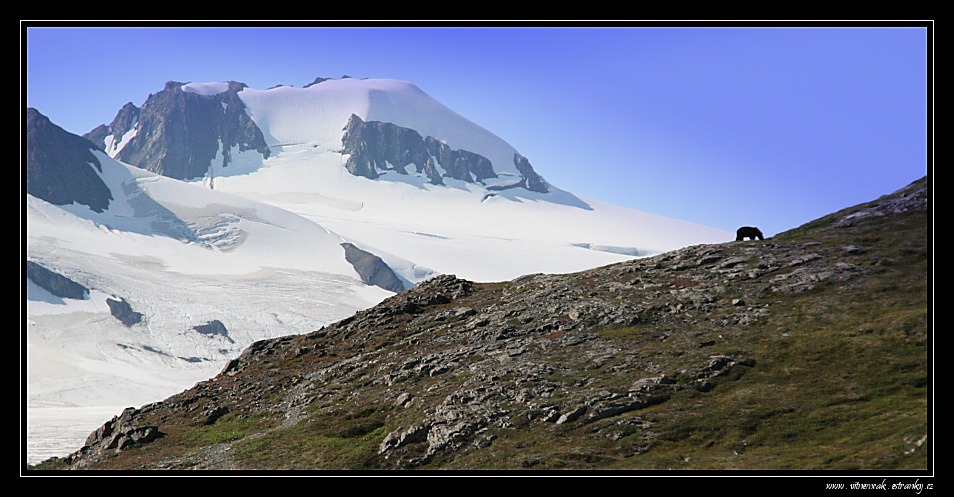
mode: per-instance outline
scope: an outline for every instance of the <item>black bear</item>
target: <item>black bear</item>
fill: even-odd
[[[764,239],[761,231],[756,227],[742,227],[737,230],[737,234],[736,241],[741,241],[747,238],[754,240],[757,238],[760,240]]]

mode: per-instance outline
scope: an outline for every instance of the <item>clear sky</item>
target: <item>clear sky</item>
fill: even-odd
[[[733,231],[740,225],[757,225],[769,236],[845,207],[877,198],[933,171],[933,23],[838,27],[826,25],[731,27],[719,24],[703,27],[649,25],[401,27],[249,27],[153,26],[126,28],[22,23],[21,89],[26,106],[34,107],[64,129],[80,135],[110,121],[127,101],[139,106],[169,80],[186,82],[241,81],[258,90],[282,84],[301,87],[318,77],[394,78],[409,81],[456,112],[503,138],[529,159],[538,173],[556,186],[581,196]]]

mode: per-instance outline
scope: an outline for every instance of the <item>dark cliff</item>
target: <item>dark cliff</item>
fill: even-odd
[[[498,177],[490,160],[472,151],[454,149],[434,137],[422,137],[417,131],[390,123],[371,121],[366,122],[356,115],[352,115],[344,129],[342,153],[349,155],[345,166],[352,174],[373,179],[379,177],[381,171],[391,170],[403,174],[408,174],[407,167],[413,165],[418,173],[426,175],[432,184],[444,184],[444,177],[472,183],[482,183],[486,180]],[[531,191],[547,193],[548,189],[542,178],[535,172],[527,159],[515,154],[514,163],[523,178],[511,187],[522,187]]]
[[[235,147],[240,151],[255,150],[265,158],[271,154],[261,131],[246,113],[244,104],[237,94],[247,85],[230,81],[228,90],[214,95],[206,95],[182,90],[183,83],[169,81],[163,90],[149,96],[140,110],[130,103],[123,107],[109,127],[98,127],[86,135],[101,148],[105,148],[107,135],[116,142],[135,127],[135,134],[115,156],[118,160],[162,175],[179,179],[189,179],[205,176],[218,152],[222,153],[222,166],[227,167],[231,161],[231,153]]]
[[[112,194],[97,172],[102,172],[102,166],[92,152],[97,149],[92,142],[63,130],[34,108],[28,108],[26,116],[26,171],[27,193],[56,205],[67,205],[75,202],[87,206],[95,212],[103,212],[112,200]]]

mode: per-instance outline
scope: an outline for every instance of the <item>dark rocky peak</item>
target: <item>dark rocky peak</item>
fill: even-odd
[[[330,78],[318,77],[313,81],[305,85],[304,88],[308,88],[312,86],[316,85],[328,80],[332,79],[334,78]]]
[[[139,117],[140,109],[130,102],[127,102],[122,108],[110,124],[97,126],[95,129],[82,136],[92,141],[100,150],[107,150],[120,142],[125,134],[134,128],[138,121]],[[110,138],[110,144],[107,146],[107,138]]]
[[[162,91],[150,95],[140,110],[130,103],[123,107],[110,126],[93,130],[89,135],[99,147],[105,148],[105,137],[114,136],[114,142],[135,127],[135,136],[116,153],[115,157],[120,161],[146,169],[155,173],[179,179],[190,179],[206,175],[219,151],[220,143],[224,145],[222,166],[227,167],[231,161],[232,150],[237,147],[239,151],[256,150],[266,159],[270,153],[262,133],[245,111],[245,106],[237,94],[248,85],[230,80],[226,91],[209,95],[183,90],[184,83],[169,80]]]
[[[57,205],[67,205],[75,202],[87,206],[95,212],[103,212],[113,198],[111,192],[97,172],[102,172],[102,166],[93,153],[97,146],[88,140],[68,132],[52,123],[49,119],[34,108],[28,108],[26,117],[27,153],[27,193],[36,197]]]
[[[336,79],[334,78],[327,78],[318,76],[312,82],[305,85],[304,88],[307,88],[321,83],[325,81]],[[352,77],[348,75],[342,75],[340,79],[351,79]]]
[[[394,171],[401,174],[408,174],[407,167],[413,165],[418,173],[426,175],[432,184],[444,184],[443,179],[447,177],[471,183],[482,183],[486,180],[497,177],[491,161],[482,155],[467,150],[453,149],[445,143],[431,136],[423,137],[415,130],[380,121],[365,121],[353,113],[344,129],[342,154],[349,154],[345,167],[354,175],[375,179],[384,171]],[[548,192],[545,182],[533,170],[526,158],[516,153],[514,162],[523,178],[518,184],[511,186],[522,187],[528,190],[544,193]]]

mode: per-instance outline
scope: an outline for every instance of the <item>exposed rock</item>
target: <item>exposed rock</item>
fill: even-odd
[[[102,148],[115,147],[119,140],[129,137],[122,147],[109,150],[117,160],[163,175],[178,179],[190,179],[207,175],[218,152],[223,156],[222,167],[228,167],[234,148],[240,151],[255,150],[266,159],[270,154],[262,133],[245,111],[245,106],[238,94],[247,85],[229,81],[227,91],[212,95],[208,95],[182,90],[183,83],[170,81],[162,91],[150,95],[138,112],[130,103],[124,106],[110,125],[104,128],[100,127],[86,134]]]
[[[852,209],[849,213],[842,215],[834,225],[835,227],[847,225],[854,221],[874,216],[883,216],[891,214],[897,214],[909,211],[927,210],[929,201],[925,178],[914,182],[895,192],[863,205],[856,209]]]
[[[364,283],[382,288],[396,293],[404,290],[404,284],[387,264],[379,257],[371,253],[358,248],[350,243],[343,243],[341,244],[345,251],[345,258],[354,268],[358,273]]]
[[[522,186],[527,190],[542,193],[548,193],[549,190],[544,180],[535,172],[527,158],[519,154],[515,154],[514,159],[514,164],[523,177],[523,182]]]
[[[26,261],[26,276],[37,285],[45,289],[57,297],[80,300],[88,298],[89,293],[89,289],[78,283],[58,273],[52,271],[32,261]]]
[[[222,322],[218,320],[213,320],[204,324],[195,326],[191,329],[201,334],[212,336],[220,336],[232,341],[228,334],[228,330]]]
[[[109,189],[97,173],[102,171],[102,165],[92,152],[97,149],[92,142],[68,132],[52,123],[48,118],[35,109],[28,107],[26,125],[26,178],[28,194],[56,205],[67,205],[75,202],[87,206],[95,212],[104,212],[113,198]]]
[[[315,85],[316,85],[333,78],[315,77],[317,78],[310,83],[306,84],[303,88],[308,88]]]
[[[426,148],[430,156],[435,159],[437,164],[445,170],[445,176],[468,182],[483,182],[484,180],[497,177],[490,160],[478,154],[469,151],[452,149],[447,144],[432,137],[426,137],[425,142]]]
[[[482,183],[497,176],[490,159],[468,150],[453,149],[445,143],[431,136],[422,137],[417,131],[390,123],[375,121],[366,122],[356,115],[352,115],[344,129],[341,154],[349,155],[345,167],[352,174],[373,179],[378,178],[383,171],[392,171],[402,174],[409,174],[407,168],[413,165],[417,173],[426,175],[432,184],[444,184],[445,177],[472,183]],[[504,187],[489,187],[495,189],[522,187],[531,191],[547,193],[548,189],[544,181],[533,169],[527,159],[517,154],[513,160],[522,178],[518,183]]]
[[[107,297],[106,301],[110,309],[111,314],[127,327],[130,327],[141,322],[142,314],[138,312],[133,311],[130,305],[125,299],[116,300]]]
[[[585,406],[581,406],[569,412],[560,415],[558,419],[556,420],[556,424],[560,424],[569,423],[574,421],[578,419],[585,414],[588,408]]]
[[[400,428],[389,433],[382,442],[379,448],[379,453],[387,452],[388,450],[400,448],[408,444],[426,441],[429,430],[421,426],[413,426],[405,429]]]
[[[138,409],[126,408],[120,416],[115,416],[93,432],[87,439],[82,449],[67,458],[67,463],[72,465],[78,470],[106,457],[111,453],[118,453],[134,445],[148,443],[162,436],[157,426],[137,424]]]
[[[82,136],[91,141],[100,149],[110,153],[114,153],[123,145],[123,140],[129,132],[133,131],[139,119],[140,109],[130,102],[123,106],[109,125],[102,125],[98,126],[88,133]]]

